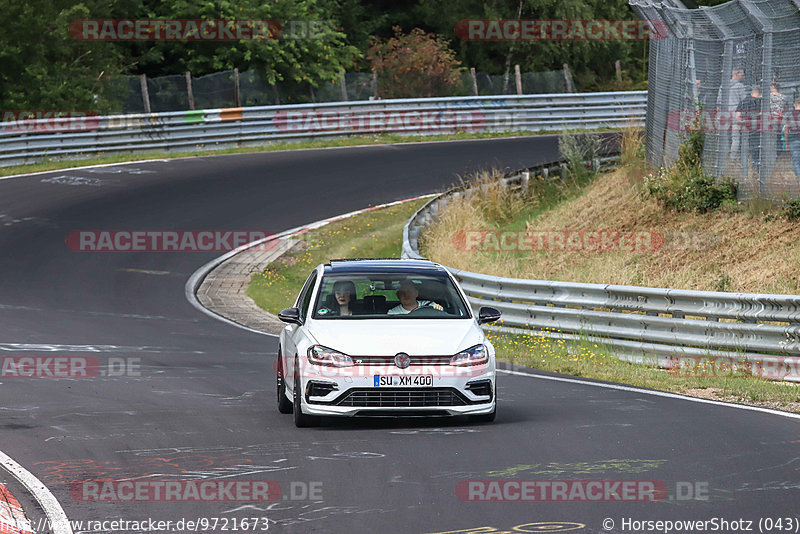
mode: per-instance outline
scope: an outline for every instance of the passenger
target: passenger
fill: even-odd
[[[351,281],[341,280],[335,282],[333,288],[333,293],[335,297],[335,301],[338,307],[338,316],[350,316],[354,314],[354,308],[356,297],[356,291],[354,283]]]
[[[415,284],[409,278],[401,281],[400,285],[397,291],[397,296],[401,303],[387,312],[390,315],[408,314],[414,310],[423,307],[429,307],[443,312],[443,308],[440,304],[427,300],[418,301],[419,292]]]

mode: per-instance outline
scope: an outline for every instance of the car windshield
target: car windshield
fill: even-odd
[[[468,308],[451,279],[445,274],[377,274],[373,273],[367,274],[349,273],[345,274],[329,274],[324,276],[314,307],[313,319],[366,319],[370,318],[391,319],[463,319],[471,316]]]

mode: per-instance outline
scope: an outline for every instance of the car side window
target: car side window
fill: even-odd
[[[299,299],[300,309],[300,316],[304,321],[307,316],[317,276],[316,270],[309,277],[304,286]]]

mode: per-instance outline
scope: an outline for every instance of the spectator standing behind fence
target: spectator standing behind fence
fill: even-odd
[[[794,105],[794,110],[785,114],[783,130],[788,147],[791,152],[794,173],[796,177],[800,179],[800,94],[795,98]]]
[[[696,107],[703,111],[709,111],[711,105],[713,105],[712,96],[713,98],[713,92],[710,92],[708,87],[706,87],[701,79],[696,79],[696,92],[697,96]]]
[[[779,130],[776,136],[777,155],[781,155],[785,150],[782,140],[782,134],[778,125],[782,125],[783,114],[787,110],[788,98],[780,92],[780,86],[778,80],[773,80],[770,87],[770,125],[776,125]]]
[[[725,111],[732,112],[737,111],[739,106],[747,95],[747,90],[743,82],[745,75],[745,69],[742,67],[735,67],[732,71],[732,75],[731,80],[724,85],[720,90],[717,100],[717,107],[718,111]],[[731,156],[735,158],[740,150],[741,133],[733,131],[732,135],[731,146]]]
[[[761,115],[763,98],[761,88],[757,85],[752,87],[750,94],[745,97],[736,109],[737,113],[737,123],[745,125],[745,131],[747,131],[748,153],[757,171],[760,166],[761,155],[760,136],[760,125],[763,123],[759,119]]]

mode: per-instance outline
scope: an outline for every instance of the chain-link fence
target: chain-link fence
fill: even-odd
[[[121,112],[126,113],[147,112],[145,101],[149,101],[149,111],[158,112],[224,108],[229,107],[369,100],[375,95],[377,79],[370,73],[345,73],[340,79],[313,87],[308,84],[284,82],[269,84],[255,69],[237,74],[233,69],[198,77],[182,75],[170,75],[151,78],[136,76],[122,76],[112,81]],[[530,73],[521,73],[519,91],[515,73],[511,72],[509,76],[476,73],[474,79],[469,70],[463,73],[460,83],[449,93],[433,96],[467,96],[476,94],[480,96],[526,94],[563,93],[574,91],[574,84],[569,69],[561,71]]]
[[[679,0],[629,0],[631,5],[643,19],[664,22],[658,25],[668,33],[651,42],[650,51],[646,137],[648,162],[655,166],[667,165],[675,161],[680,145],[689,131],[700,128],[704,135],[703,165],[707,173],[718,177],[727,176],[738,182],[741,198],[761,197],[779,199],[785,196],[800,196],[800,104],[793,103],[800,95],[800,0],[735,0],[712,7],[686,9]]]

